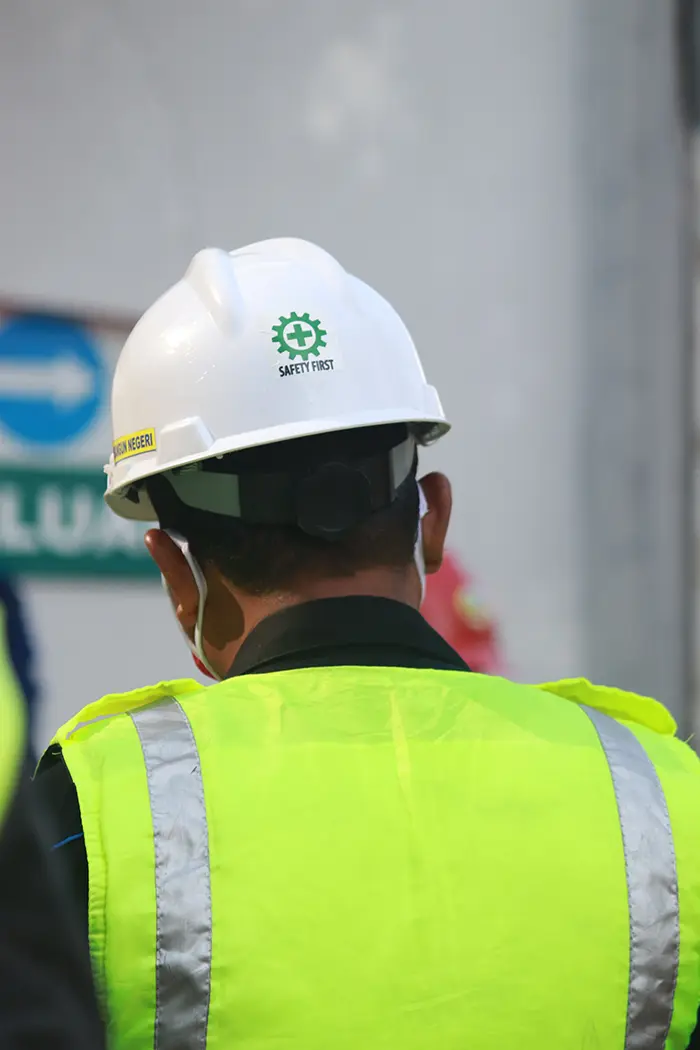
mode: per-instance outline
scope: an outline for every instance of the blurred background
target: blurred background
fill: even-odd
[[[391,300],[413,333],[430,380],[439,388],[454,431],[422,461],[451,475],[457,492],[449,564],[425,611],[477,666],[529,681],[582,675],[656,696],[670,707],[687,737],[699,717],[700,605],[695,553],[700,525],[698,311],[700,188],[696,4],[666,0],[92,0],[0,0],[0,570],[13,616],[12,648],[32,704],[37,747],[76,709],[105,693],[192,673],[192,664],[142,546],[142,529],[109,516],[100,503],[109,448],[108,383],[121,343],[142,310],[183,272],[193,252],[204,246],[235,247],[270,236],[293,235],[317,241]]]

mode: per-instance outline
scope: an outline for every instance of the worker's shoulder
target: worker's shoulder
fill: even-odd
[[[476,702],[502,709],[522,710],[524,705],[535,714],[545,718],[557,712],[563,717],[570,716],[576,706],[594,709],[619,721],[651,731],[658,735],[673,737],[677,728],[674,718],[664,705],[655,699],[618,688],[594,684],[584,678],[566,679],[537,684],[526,684],[499,676],[448,670],[408,670],[392,669],[392,674],[415,679],[415,684],[422,686],[416,692],[436,696],[440,690],[467,697]],[[359,672],[371,670],[359,668]]]
[[[63,747],[77,736],[81,730],[104,723],[118,720],[120,716],[127,715],[137,709],[164,699],[174,698],[179,699],[204,690],[205,686],[191,679],[179,679],[166,681],[125,692],[108,694],[81,709],[56,732],[51,744]]]
[[[700,769],[696,752],[676,735],[677,727],[673,716],[663,704],[652,698],[614,687],[593,684],[585,678],[569,679],[533,685],[523,685],[505,680],[470,674],[465,684],[469,697],[497,716],[501,722],[561,746],[580,747],[584,742],[605,730],[605,721],[609,719],[625,727],[637,739],[655,767],[691,775],[697,780]],[[623,739],[614,733],[613,739]]]
[[[593,684],[585,678],[577,678],[539,684],[535,688],[546,694],[552,695],[591,708],[620,721],[650,730],[659,735],[672,737],[676,734],[677,725],[672,715],[664,705],[656,699],[614,687]]]
[[[596,711],[626,725],[644,741],[648,736],[663,741],[672,741],[685,747],[676,737],[677,725],[670,711],[656,699],[614,687],[594,684],[584,678],[566,679],[537,684],[525,684],[498,677],[470,673],[462,675],[451,672],[433,672],[434,674],[449,675],[457,688],[474,701],[497,709],[506,715],[510,712],[520,721],[519,713],[525,710],[530,721],[546,724],[555,720],[569,723],[586,709]]]

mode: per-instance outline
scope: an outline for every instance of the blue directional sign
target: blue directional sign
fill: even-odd
[[[43,446],[69,443],[86,431],[94,421],[104,401],[106,382],[106,372],[97,342],[92,339],[88,330],[77,323],[47,316],[26,315],[13,317],[0,326],[0,428],[21,441]]]

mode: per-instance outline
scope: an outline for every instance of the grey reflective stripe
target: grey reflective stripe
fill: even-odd
[[[621,827],[628,896],[630,939],[629,980],[625,1050],[663,1050],[671,1024],[679,960],[679,904],[675,852],[666,799],[655,768],[636,736],[625,726],[602,712],[580,705],[595,727],[606,757],[612,778]]]
[[[146,766],[155,851],[156,927],[156,996],[154,1050],[206,1050],[211,976],[212,931],[210,869],[207,821],[199,756],[190,724],[180,704],[173,698],[166,698],[156,703],[130,712],[138,733]]]

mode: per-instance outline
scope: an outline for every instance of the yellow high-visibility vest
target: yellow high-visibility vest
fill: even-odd
[[[8,647],[6,635],[6,620],[4,608],[0,602],[0,827],[13,792],[20,767],[25,728],[25,709],[20,686],[15,673]]]
[[[466,672],[339,666],[243,676],[206,688],[184,680],[103,699],[79,714],[55,736],[78,790],[89,865],[89,922],[93,958],[106,998],[114,1050],[192,1046],[208,1050],[381,1050],[683,1050],[694,1027],[700,993],[700,763],[677,737],[671,714],[652,700],[576,681],[532,687]]]

